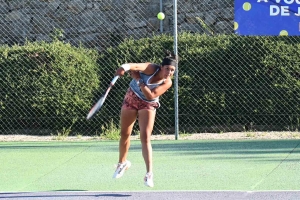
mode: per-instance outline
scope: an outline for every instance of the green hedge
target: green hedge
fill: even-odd
[[[214,37],[196,34],[184,33],[178,36],[178,51],[181,58],[179,65],[179,118],[181,132],[189,129],[203,131],[201,127],[224,126],[229,127],[238,124],[246,125],[251,124],[269,126],[268,130],[286,130],[290,127],[299,128],[300,118],[300,83],[299,79],[300,41],[299,37],[241,37],[233,35],[219,35]],[[116,66],[128,62],[142,62],[149,61],[160,64],[164,49],[173,49],[173,36],[161,35],[152,37],[138,40],[127,40],[116,48],[110,49],[101,56],[100,62],[106,62],[112,67],[108,71],[114,71]],[[174,124],[174,90],[170,89],[161,99],[162,106],[157,113],[156,127],[172,128]],[[118,88],[119,93],[124,93],[124,89]],[[122,95],[118,101],[122,101]]]
[[[296,37],[243,37],[232,35],[223,35],[209,36],[197,34],[183,33],[178,36],[178,51],[181,58],[179,65],[179,113],[180,130],[204,131],[203,127],[211,127],[215,126],[228,127],[238,124],[251,124],[269,126],[269,130],[286,130],[290,127],[299,128],[300,118],[300,71],[299,67],[300,55],[300,39]],[[29,123],[31,128],[36,127],[57,130],[70,126],[75,122],[73,128],[79,130],[81,134],[91,135],[91,132],[101,132],[101,126],[113,120],[117,125],[119,121],[119,112],[123,98],[130,80],[129,76],[119,79],[116,86],[109,95],[110,101],[106,101],[100,115],[96,120],[86,121],[85,117],[90,107],[103,92],[112,78],[116,68],[123,63],[132,62],[147,62],[160,63],[166,49],[173,50],[173,37],[168,35],[158,35],[150,38],[144,38],[139,40],[127,39],[115,48],[110,48],[100,54],[92,50],[88,50],[80,47],[76,48],[58,41],[50,43],[27,43],[23,46],[0,47],[0,88],[1,92],[0,103],[0,128],[7,127],[11,129],[24,128]],[[174,128],[174,89],[172,88],[160,98],[162,106],[158,111],[155,130],[158,133]]]
[[[1,128],[17,130],[16,129],[36,128],[40,129],[59,130],[72,125],[85,114],[89,108],[94,97],[94,91],[98,89],[100,83],[97,73],[98,67],[96,62],[98,55],[96,51],[88,50],[80,47],[76,48],[62,42],[56,40],[51,43],[27,43],[23,46],[16,45],[11,47],[3,46],[0,47],[0,89],[1,93],[0,102],[0,110]]]

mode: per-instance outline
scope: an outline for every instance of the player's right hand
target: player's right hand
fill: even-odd
[[[125,70],[121,67],[117,69],[115,75],[122,76],[125,74]]]

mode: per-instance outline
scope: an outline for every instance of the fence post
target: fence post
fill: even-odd
[[[179,132],[179,123],[178,106],[178,62],[176,62],[175,79],[175,87],[174,85],[175,93],[175,126],[175,140],[178,140]],[[177,48],[178,48],[177,43],[177,0],[172,1],[174,2],[174,17],[173,15],[174,19],[174,53],[177,59],[178,55]]]
[[[160,20],[160,32],[163,33],[163,20]],[[163,5],[162,0],[160,0],[160,12],[163,12]]]

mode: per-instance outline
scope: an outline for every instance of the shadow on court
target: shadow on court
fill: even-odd
[[[114,198],[118,199],[127,197],[131,197],[133,195],[128,194],[110,193],[104,193],[86,192],[82,192],[78,193],[78,191],[70,192],[72,191],[64,192],[59,192],[55,191],[57,192],[49,192],[43,193],[45,192],[25,193],[0,193],[0,199],[29,199],[79,199],[97,199],[101,198],[102,199],[106,197],[108,199],[114,199]]]
[[[258,152],[261,151],[268,151],[272,152],[274,150],[283,151],[283,152],[292,147],[296,147],[300,144],[300,140],[254,140],[246,141],[248,140],[232,141],[223,141],[219,140],[215,141],[210,140],[199,142],[200,141],[195,141],[189,140],[191,141],[182,142],[178,143],[178,144],[174,142],[169,144],[165,143],[160,144],[158,143],[153,144],[153,146],[156,150],[171,151],[182,151],[187,152],[192,151],[205,152],[209,152],[217,150],[226,153],[229,151],[239,153],[240,150],[254,150]]]
[[[225,142],[219,141],[193,142],[194,141],[182,142],[179,144],[174,143],[170,144],[161,144],[157,143],[153,144],[153,148],[157,151],[170,152],[174,152],[174,154],[195,155],[239,155],[235,156],[220,157],[223,159],[238,159],[249,158],[249,155],[254,155],[255,158],[257,155],[284,154],[292,153],[295,154],[300,154],[300,140],[252,140],[250,141],[223,141]],[[300,156],[295,159],[300,161]],[[269,156],[266,157],[269,158]]]
[[[24,193],[0,193],[0,199],[12,199],[27,200],[44,199],[67,200],[95,200],[99,199],[104,200],[117,200],[121,199],[136,200],[149,199],[165,200],[169,199],[176,200],[241,200],[299,200],[300,192],[294,191],[288,191],[284,192],[280,191],[260,192],[249,192],[227,191],[202,191],[180,192],[176,191],[156,192],[115,192],[109,193],[105,192],[65,192],[46,192]]]

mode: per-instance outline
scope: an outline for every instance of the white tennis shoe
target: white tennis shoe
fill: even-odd
[[[153,177],[153,173],[147,173],[144,178],[144,184],[149,187],[154,187]]]
[[[115,179],[122,177],[126,170],[130,168],[131,164],[131,162],[127,160],[123,163],[118,163],[117,167],[113,176],[113,178],[117,178]]]

